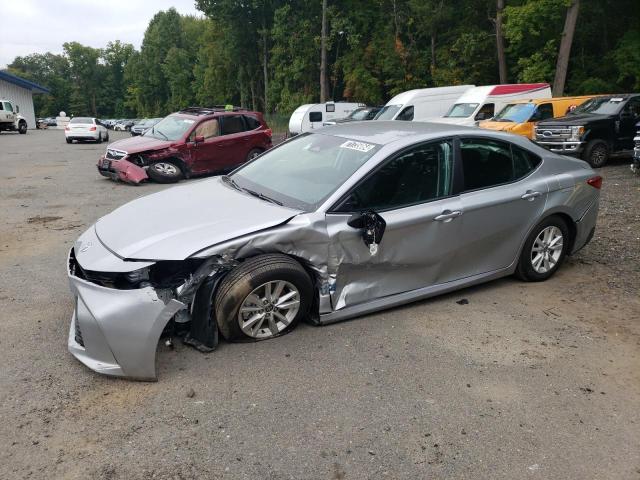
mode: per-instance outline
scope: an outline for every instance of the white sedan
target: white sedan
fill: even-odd
[[[102,122],[98,119],[90,117],[73,117],[65,128],[65,136],[66,142],[70,144],[75,140],[79,141],[84,140],[90,140],[99,143],[109,140],[109,132]]]

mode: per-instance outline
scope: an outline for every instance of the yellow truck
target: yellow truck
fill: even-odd
[[[478,127],[493,130],[505,131],[525,136],[533,140],[535,136],[535,124],[539,121],[551,118],[562,117],[579,105],[595,96],[595,95],[584,96],[545,98],[515,101],[508,104],[496,115],[492,119],[480,122]]]

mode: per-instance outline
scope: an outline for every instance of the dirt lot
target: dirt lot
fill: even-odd
[[[568,262],[550,282],[527,285],[510,278],[340,324],[317,328],[305,325],[277,340],[253,344],[224,344],[207,356],[177,343],[175,350],[159,347],[159,383],[139,383],[103,377],[88,370],[67,353],[66,340],[72,305],[65,273],[65,256],[74,239],[98,218],[124,202],[166,187],[155,185],[135,187],[114,183],[97,175],[95,161],[106,145],[66,145],[61,131],[30,131],[26,136],[0,134],[0,306],[0,478],[129,479],[247,478],[252,479],[409,479],[426,478],[511,479],[640,479],[640,177],[632,177],[625,159],[601,170],[605,179],[598,230],[591,244]]]

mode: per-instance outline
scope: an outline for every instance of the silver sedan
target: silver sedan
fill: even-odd
[[[525,281],[545,281],[557,271],[565,257],[585,246],[594,234],[602,179],[583,161],[556,155],[519,136],[455,126],[405,122],[361,122],[326,128],[287,141],[226,176],[192,182],[135,200],[102,218],[78,239],[68,257],[68,274],[75,303],[68,343],[71,353],[96,372],[139,379],[156,379],[155,352],[161,335],[180,336],[184,342],[206,352],[215,349],[220,333],[227,341],[268,339],[289,332],[301,319],[319,325],[351,318],[512,274]]]

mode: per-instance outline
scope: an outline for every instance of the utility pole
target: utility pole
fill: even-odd
[[[503,12],[505,5],[505,0],[497,0],[496,7],[496,18],[495,22],[496,40],[496,44],[498,60],[499,74],[499,79],[501,84],[507,83],[507,75],[508,77],[504,44],[503,31]]]
[[[326,16],[327,4],[327,0],[322,0],[322,16],[321,39],[321,54],[320,77],[320,103],[325,103],[327,100],[327,94],[329,89],[327,73],[327,21]]]

